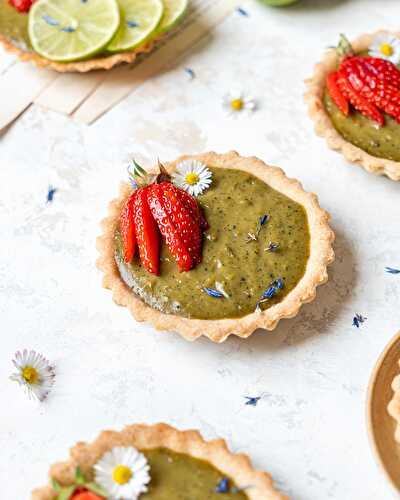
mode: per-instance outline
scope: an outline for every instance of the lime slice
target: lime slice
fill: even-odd
[[[158,32],[163,33],[168,31],[175,27],[182,19],[186,12],[188,5],[188,0],[163,0],[165,8],[163,17],[160,24],[158,28]]]
[[[131,50],[142,44],[148,40],[156,30],[160,22],[164,12],[164,6],[162,0],[118,0],[120,10],[121,20],[119,28],[114,38],[107,47],[108,52],[118,52]]]
[[[34,50],[45,58],[60,62],[66,62],[84,59],[94,55],[102,50],[113,37],[118,28],[120,19],[118,5],[116,0],[37,0],[33,5],[29,14],[28,29],[31,42]]]

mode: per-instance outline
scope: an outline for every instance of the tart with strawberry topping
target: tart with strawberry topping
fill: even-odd
[[[273,330],[281,318],[294,317],[303,303],[313,301],[317,286],[327,281],[327,267],[334,259],[332,244],[334,236],[328,224],[329,215],[319,207],[316,196],[306,193],[298,182],[287,178],[281,170],[270,166],[255,158],[243,158],[233,152],[223,155],[212,153],[180,158],[148,172],[135,163],[131,180],[134,186],[122,184],[120,197],[110,204],[109,215],[102,223],[103,234],[98,240],[99,257],[97,265],[104,274],[104,286],[112,290],[114,302],[127,307],[138,321],[149,321],[158,329],[178,332],[191,341],[203,335],[218,343],[232,334],[247,338],[257,327]]]
[[[342,35],[337,49],[330,49],[323,61],[316,66],[313,77],[307,81],[308,89],[305,96],[311,118],[315,121],[315,129],[318,135],[324,136],[332,149],[341,151],[347,160],[360,165],[370,172],[381,175],[385,175],[394,180],[400,180],[400,150],[398,146],[400,139],[400,34],[380,32],[373,35],[364,35],[351,43]]]
[[[70,460],[51,466],[50,475],[51,485],[37,489],[32,494],[32,500],[101,500],[105,499],[126,500],[220,500],[287,500],[287,497],[279,493],[274,487],[271,477],[265,472],[255,471],[247,455],[230,453],[224,440],[205,441],[197,431],[180,431],[165,424],[154,425],[131,425],[119,432],[105,431],[91,444],[80,442],[70,450]]]

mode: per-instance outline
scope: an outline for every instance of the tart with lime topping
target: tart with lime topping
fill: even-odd
[[[47,66],[61,72],[75,71],[84,72],[96,69],[109,69],[117,64],[134,61],[139,54],[150,51],[158,40],[179,23],[187,10],[188,0],[23,0],[0,0],[0,42],[9,50],[17,54],[20,59],[34,62],[37,66]]]
[[[271,477],[266,473],[254,470],[247,455],[230,453],[224,440],[205,441],[197,431],[180,431],[165,424],[149,425],[130,425],[120,432],[105,431],[91,444],[81,442],[71,449],[69,460],[52,466],[49,473],[51,482],[49,486],[35,490],[32,495],[32,500],[102,500],[106,499],[155,500],[283,500],[287,499],[274,488]]]
[[[315,124],[316,133],[326,138],[329,147],[342,153],[347,160],[360,165],[370,172],[380,175],[385,175],[394,180],[400,180],[400,151],[398,146],[400,139],[400,34],[381,31],[371,35],[363,35],[350,44],[342,34],[339,45],[336,49],[330,49],[322,61],[315,68],[313,77],[307,81],[307,91],[305,97],[309,107],[309,113]]]
[[[133,185],[123,184],[119,198],[110,203],[109,214],[102,224],[103,234],[98,239],[99,258],[97,264],[104,274],[103,286],[112,290],[115,303],[127,307],[138,321],[149,321],[158,329],[178,332],[190,341],[204,335],[216,342],[221,342],[232,334],[246,338],[258,327],[273,330],[281,318],[290,318],[296,315],[302,304],[314,300],[317,285],[327,282],[327,267],[334,259],[332,244],[334,236],[328,224],[329,216],[319,205],[316,196],[305,192],[297,181],[287,178],[279,168],[269,166],[257,158],[244,158],[233,152],[222,155],[212,153],[183,157],[161,166],[161,172],[152,176],[136,164],[133,170]]]

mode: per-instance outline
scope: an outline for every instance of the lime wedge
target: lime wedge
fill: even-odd
[[[29,14],[28,28],[30,40],[35,51],[47,59],[60,62],[66,62],[84,59],[94,55],[101,51],[113,37],[118,29],[120,18],[117,0],[37,0],[33,5]]]
[[[173,28],[181,21],[185,14],[188,6],[188,0],[163,0],[165,9],[164,14],[159,27],[158,28],[158,32],[161,33],[167,32]]]
[[[147,41],[155,32],[160,22],[164,12],[164,6],[162,0],[118,0],[120,10],[121,20],[119,28],[114,38],[107,47],[108,52],[118,52],[131,50]]]

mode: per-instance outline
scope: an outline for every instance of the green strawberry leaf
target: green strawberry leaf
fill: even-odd
[[[60,492],[62,488],[60,484],[59,485],[58,481],[52,478],[51,481],[52,487],[55,491]]]
[[[66,487],[62,488],[58,495],[57,500],[69,500],[75,491],[76,490],[76,486],[74,485],[73,485]]]
[[[94,493],[104,497],[107,498],[108,494],[101,486],[93,482],[90,482],[85,485],[86,488]]]
[[[75,480],[77,484],[81,485],[85,484],[86,480],[84,476],[81,471],[80,466],[78,465],[75,470]]]

